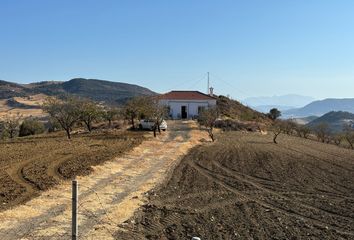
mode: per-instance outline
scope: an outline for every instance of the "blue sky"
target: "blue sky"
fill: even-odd
[[[73,0],[0,0],[0,79],[24,83],[48,80],[68,80],[75,77],[95,78],[139,84],[158,92],[164,92],[170,89],[197,89],[206,91],[206,72],[210,71],[212,84],[218,94],[230,95],[237,99],[253,96],[280,95],[294,93],[320,98],[333,97],[354,97],[354,0],[298,0],[294,1],[274,0],[221,1],[193,0],[163,1]]]

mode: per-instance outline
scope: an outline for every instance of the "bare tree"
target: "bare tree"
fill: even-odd
[[[80,116],[80,120],[85,124],[88,131],[91,132],[92,130],[92,126],[93,122],[97,120],[103,115],[103,111],[102,107],[98,106],[96,103],[89,100],[83,100],[80,105],[81,105],[79,111]]]
[[[331,137],[331,138],[335,145],[339,146],[344,138],[344,137],[343,133],[335,133],[337,134],[333,134]]]
[[[283,131],[284,133],[284,122],[280,120],[278,120],[274,122],[270,129],[273,133],[273,141],[276,145],[277,143],[277,138]]]
[[[347,141],[350,146],[351,149],[354,149],[354,130],[350,125],[346,125],[345,127],[344,125],[344,137],[346,141]]]
[[[80,113],[81,102],[77,99],[76,98],[68,97],[67,99],[61,100],[54,98],[47,98],[43,105],[43,109],[53,118],[57,120],[60,125],[66,132],[68,139],[71,139],[71,133],[72,129],[77,122],[79,121],[81,116]]]
[[[314,127],[314,131],[317,136],[317,137],[320,141],[324,143],[326,142],[328,143],[330,139],[331,132],[328,124],[323,122],[318,124]]]
[[[286,119],[283,123],[284,127],[284,133],[289,134],[287,135],[292,135],[295,130],[296,132],[297,125],[293,120],[289,119],[287,121]]]
[[[153,117],[155,121],[154,131],[154,135],[156,138],[156,129],[161,135],[161,131],[160,126],[161,125],[163,120],[167,117],[168,113],[169,112],[167,107],[159,104],[157,99],[156,99],[154,100],[153,101]]]
[[[145,109],[147,105],[146,98],[147,97],[134,97],[127,102],[124,107],[124,113],[125,117],[131,121],[132,129],[135,129],[135,119],[140,118],[143,113],[143,112],[147,111]]]
[[[163,120],[168,116],[168,107],[159,104],[159,102],[158,98],[154,97],[146,97],[143,105],[142,103],[140,112],[143,117],[154,121],[153,131],[154,133],[154,137],[156,137],[156,134],[157,130],[160,134],[161,133],[160,126],[161,125]]]
[[[302,137],[306,139],[308,138],[311,132],[311,129],[308,127],[304,125],[297,125],[296,130],[296,131],[299,137]]]
[[[108,108],[104,110],[103,114],[103,118],[107,121],[108,121],[108,122],[110,129],[112,125],[112,121],[114,121],[118,116],[120,112],[118,109],[114,108]]]
[[[216,120],[217,120],[219,116],[219,112],[217,107],[210,107],[206,109],[204,109],[199,113],[198,121],[201,126],[205,126],[207,130],[209,136],[213,142],[215,141],[215,137],[213,131],[215,126]]]

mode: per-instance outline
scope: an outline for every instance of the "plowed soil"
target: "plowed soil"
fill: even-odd
[[[150,193],[149,203],[143,206],[116,234],[116,239],[191,239],[194,235],[204,239],[354,239],[354,151],[299,138],[284,136],[279,137],[279,144],[273,144],[270,136],[236,132],[220,134],[216,143],[207,143],[193,149],[181,162],[174,171],[171,177],[158,189]]]
[[[169,130],[161,133],[155,138],[147,131],[143,142],[129,151],[101,164],[92,167],[93,171],[89,175],[76,177],[79,187],[78,223],[79,227],[79,239],[97,239],[107,240],[114,239],[118,227],[133,216],[134,212],[142,205],[146,203],[148,192],[162,182],[191,148],[199,144],[201,139],[205,139],[207,135],[205,131],[200,131],[195,122],[191,121],[168,121]],[[10,209],[0,212],[0,240],[24,239],[71,239],[71,209],[72,205],[71,190],[71,184],[68,180],[61,183],[25,203]],[[104,152],[90,152],[92,156],[106,156]],[[107,133],[102,141],[110,141],[111,136]],[[112,142],[111,148],[119,148],[120,144]],[[71,162],[62,166],[72,166]],[[82,163],[86,158],[79,158]],[[66,171],[73,168],[65,167]]]
[[[36,196],[43,190],[45,190],[59,183],[61,180],[66,179],[79,175],[88,175],[92,170],[91,166],[97,165],[107,160],[109,160],[134,147],[141,143],[144,136],[140,133],[136,133],[119,130],[109,130],[109,131],[87,134],[80,134],[74,135],[72,140],[67,140],[64,133],[46,134],[32,137],[20,138],[10,141],[0,142],[0,211],[23,203]]]

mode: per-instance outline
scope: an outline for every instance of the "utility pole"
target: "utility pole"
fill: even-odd
[[[207,72],[207,94],[209,94],[210,83],[209,76],[209,72]]]

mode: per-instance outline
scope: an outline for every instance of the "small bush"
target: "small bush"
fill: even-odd
[[[49,119],[48,123],[47,121],[45,125],[45,126],[48,130],[49,133],[58,131],[62,130],[62,128],[59,122],[55,119]]]
[[[5,127],[5,123],[4,122],[0,122],[0,138],[1,140],[6,138],[7,137],[7,133]]]
[[[37,120],[33,119],[25,119],[20,126],[19,135],[20,137],[32,135],[43,133],[45,130],[44,124],[41,122]]]

